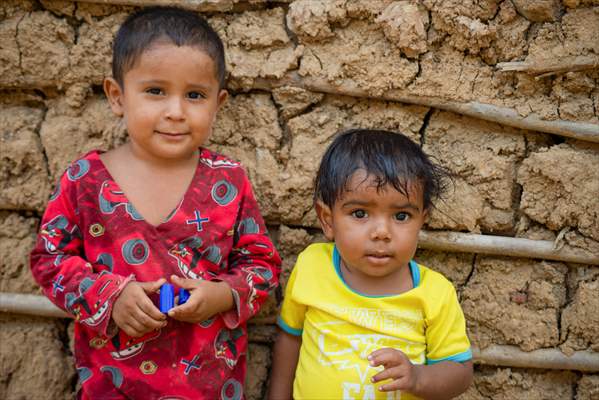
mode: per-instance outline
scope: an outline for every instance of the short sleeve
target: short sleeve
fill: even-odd
[[[306,306],[300,303],[295,300],[293,294],[296,287],[296,279],[298,272],[297,266],[293,270],[286,286],[285,293],[280,315],[277,321],[278,326],[286,332],[295,336],[302,336]]]
[[[448,281],[448,287],[443,291],[444,295],[439,300],[440,307],[436,307],[434,314],[427,318],[426,340],[427,344],[427,364],[432,364],[444,361],[464,362],[472,359],[472,354],[469,340],[466,333],[466,328],[465,319],[454,288]]]

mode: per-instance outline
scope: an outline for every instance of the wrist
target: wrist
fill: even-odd
[[[234,301],[232,291],[230,285],[225,281],[214,281],[215,284],[218,290],[220,302],[219,303],[221,306],[219,312],[222,313],[226,312],[230,310],[234,307]]]
[[[418,396],[424,391],[427,386],[426,381],[426,365],[413,365],[413,381],[412,388],[410,392]]]

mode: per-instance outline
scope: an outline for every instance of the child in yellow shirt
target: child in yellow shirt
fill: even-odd
[[[337,136],[324,155],[316,178],[315,207],[324,233],[331,243],[312,244],[301,253],[289,279],[278,324],[281,330],[275,346],[269,399],[385,399],[450,398],[465,392],[472,380],[472,358],[463,315],[453,285],[440,274],[414,262],[419,232],[426,219],[433,201],[443,190],[444,170],[433,164],[416,144],[402,134],[382,131],[352,130]]]

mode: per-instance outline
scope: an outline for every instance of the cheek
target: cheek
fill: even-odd
[[[363,246],[368,240],[368,235],[365,231],[362,226],[348,226],[342,225],[336,227],[335,232],[335,241],[340,247],[344,247],[348,253],[353,253],[360,252]]]
[[[127,120],[131,123],[138,125],[143,125],[152,122],[159,114],[158,110],[154,109],[156,108],[150,104],[145,104],[142,106],[130,107],[131,111],[127,113]]]
[[[394,233],[395,241],[396,245],[400,248],[405,251],[412,251],[416,249],[418,242],[418,235],[420,230],[418,226],[415,226],[408,229],[400,229]]]
[[[207,108],[203,110],[194,114],[194,121],[196,125],[208,128],[212,126],[216,118],[216,113],[211,108]]]

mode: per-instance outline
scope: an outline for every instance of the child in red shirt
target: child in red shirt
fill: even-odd
[[[240,399],[243,395],[247,341],[246,323],[277,284],[281,261],[268,236],[247,176],[238,163],[201,147],[209,137],[218,110],[226,98],[224,49],[220,38],[200,16],[174,7],[147,8],[130,16],[122,25],[113,44],[113,77],[106,79],[103,86],[113,112],[125,121],[130,141],[109,152],[92,151],[73,163],[64,173],[50,199],[31,258],[32,273],[51,301],[75,317],[75,359],[81,387],[77,398],[106,399],[136,398],[141,399]],[[192,293],[186,303],[174,307],[165,316],[155,305],[157,291],[168,280]]]

